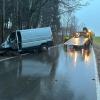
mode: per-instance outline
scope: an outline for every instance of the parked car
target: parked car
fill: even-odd
[[[53,45],[53,39],[52,32],[50,27],[45,27],[43,28],[30,29],[20,30],[16,30],[16,32],[14,32],[9,35],[8,36],[5,42],[1,44],[1,47],[6,49],[10,48],[8,49],[17,50],[19,52],[20,52],[26,49],[32,49],[36,48],[41,49],[44,47],[47,48]]]

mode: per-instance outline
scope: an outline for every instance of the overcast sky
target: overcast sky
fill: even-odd
[[[91,2],[88,6],[84,7],[78,11],[76,13],[77,19],[78,17],[79,22],[84,23],[86,27],[88,27],[93,30],[95,34],[100,36],[100,0],[91,0]]]

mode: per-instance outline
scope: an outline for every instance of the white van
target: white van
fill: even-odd
[[[45,27],[43,28],[30,29],[22,30],[16,30],[16,32],[12,33],[9,35],[4,43],[1,44],[2,48],[10,48],[14,50],[17,50],[19,52],[23,50],[28,48],[32,48],[39,47],[40,50],[40,47],[44,47],[44,46],[48,48],[48,47],[53,45],[53,39],[52,32],[50,27]]]

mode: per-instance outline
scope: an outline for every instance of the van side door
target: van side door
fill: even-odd
[[[20,31],[17,31],[16,34],[17,39],[18,51],[21,51],[22,49],[22,40],[21,36]]]

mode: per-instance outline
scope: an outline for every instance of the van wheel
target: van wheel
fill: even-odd
[[[48,46],[46,44],[42,44],[44,45],[41,45],[41,51],[47,51],[48,50]]]

